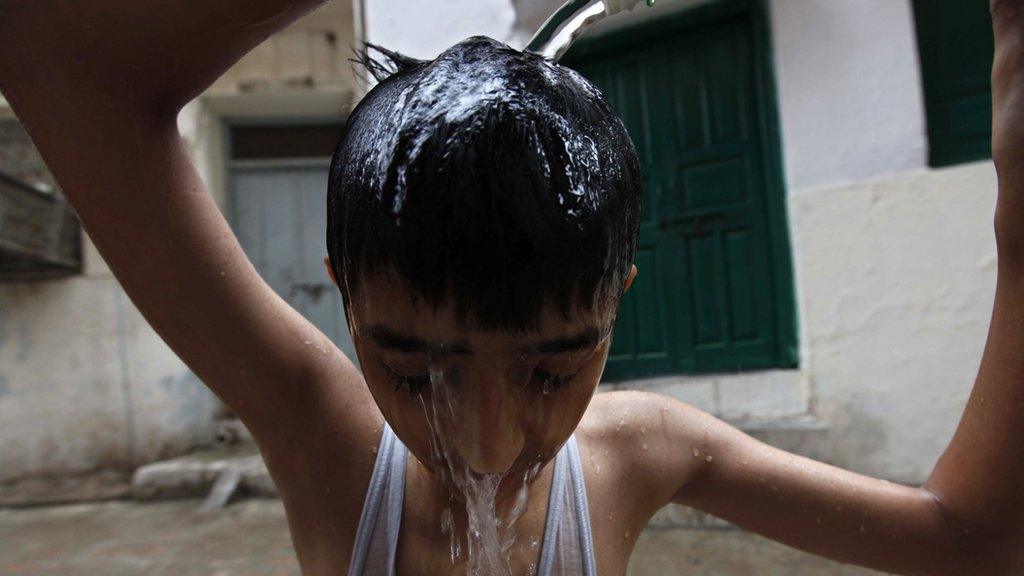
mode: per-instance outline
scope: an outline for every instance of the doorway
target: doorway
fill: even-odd
[[[358,366],[358,361],[345,320],[343,304],[339,291],[329,280],[322,262],[326,252],[326,199],[330,156],[342,129],[340,121],[292,125],[230,125],[230,211],[232,226],[244,250],[260,274],[275,292],[323,332]]]

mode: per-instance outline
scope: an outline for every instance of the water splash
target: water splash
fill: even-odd
[[[507,482],[510,471],[499,473],[481,473],[474,471],[455,445],[458,429],[462,422],[460,418],[459,399],[453,389],[455,386],[440,367],[432,365],[430,369],[430,394],[422,393],[418,396],[428,423],[432,470],[439,475],[443,485],[450,489],[448,506],[441,514],[441,531],[449,537],[450,555],[453,564],[466,563],[468,576],[511,576],[510,555],[517,536],[515,524],[525,511],[529,500],[529,488],[541,469],[542,462],[532,464],[516,479],[510,506],[503,506],[499,499],[502,485]],[[457,524],[454,507],[463,505],[467,516],[464,533]],[[467,549],[462,550],[463,534]]]

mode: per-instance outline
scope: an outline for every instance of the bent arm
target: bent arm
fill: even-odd
[[[351,393],[353,402],[367,399],[357,370],[321,333],[276,295],[257,274],[197,174],[176,128],[176,112],[253,46],[319,3],[312,1],[261,0],[202,2],[102,0],[88,1],[28,0],[0,2],[0,88],[43,156],[108,265],[147,320],[184,361],[248,424],[263,446],[272,441],[286,443],[289,430],[281,422],[297,421],[295,412],[321,401],[315,382],[328,382]]]

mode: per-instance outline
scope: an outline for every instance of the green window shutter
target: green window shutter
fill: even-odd
[[[987,0],[913,0],[927,114],[929,145],[929,164],[936,167],[983,159],[990,157],[991,119],[990,77],[993,54],[993,35]]]
[[[604,378],[614,380],[677,373],[724,371],[794,365],[795,337],[788,242],[786,234],[777,148],[771,146],[773,135],[765,68],[767,43],[757,32],[752,3],[728,2],[687,13],[670,21],[586,43],[569,53],[566,61],[596,84],[619,114],[633,140],[641,160],[644,205],[636,261],[640,273],[622,305]]]

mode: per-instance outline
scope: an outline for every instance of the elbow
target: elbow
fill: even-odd
[[[951,506],[936,493],[926,488],[920,488],[929,512],[934,534],[927,539],[935,549],[931,559],[932,569],[922,573],[946,576],[976,576],[982,574],[996,576],[1024,573],[1024,554],[1019,540],[1024,533],[1018,526],[1016,530],[1004,523],[988,522],[978,522]]]

